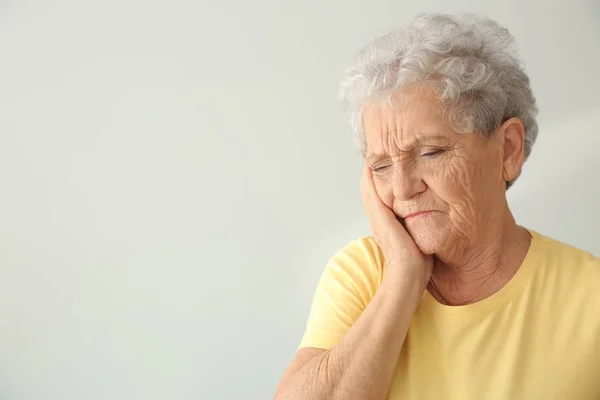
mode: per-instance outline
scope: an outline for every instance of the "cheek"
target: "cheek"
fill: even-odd
[[[428,185],[440,200],[447,206],[454,226],[461,231],[471,230],[476,226],[485,225],[489,215],[488,211],[493,210],[495,201],[501,193],[496,189],[502,187],[498,184],[501,177],[501,171],[491,162],[485,159],[476,160],[463,157],[457,157],[447,160],[442,168],[432,169]]]
[[[489,193],[497,191],[499,188],[501,192],[504,192],[503,186],[502,171],[503,170],[502,161],[501,157],[496,157],[496,160],[491,157],[489,159],[481,162],[482,168],[478,170],[478,184],[482,189]]]
[[[449,203],[453,203],[469,197],[469,193],[473,179],[473,171],[460,163],[454,162],[448,162],[441,166],[431,169],[427,174],[426,182],[430,189],[440,198]]]
[[[476,192],[478,187],[476,178],[477,172],[468,161],[458,159],[449,160],[441,167],[433,169],[428,173],[428,178],[426,182],[430,189],[447,209],[455,225],[471,224],[477,209],[477,200],[478,196]]]

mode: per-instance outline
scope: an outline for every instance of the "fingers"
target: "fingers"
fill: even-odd
[[[381,236],[394,236],[396,240],[400,240],[404,241],[408,240],[410,236],[404,226],[398,219],[395,214],[382,200],[377,192],[372,174],[372,169],[365,165],[363,169],[361,185],[361,191],[363,206],[371,223],[372,232],[376,238],[383,239]]]
[[[369,220],[373,237],[383,252],[386,263],[396,265],[420,265],[424,260],[424,256],[404,226],[397,218],[395,214],[382,200],[377,192],[371,169],[366,164],[363,168],[361,180],[361,196],[364,208]]]
[[[363,205],[368,217],[375,222],[380,223],[389,218],[395,218],[395,214],[386,206],[378,195],[372,175],[372,169],[365,164],[363,168],[361,180],[361,194]]]

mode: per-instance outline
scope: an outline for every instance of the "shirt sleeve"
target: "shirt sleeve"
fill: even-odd
[[[335,254],[328,263],[319,281],[313,300],[305,332],[299,347],[310,347],[328,349],[334,346],[348,331],[364,310],[374,296],[381,282],[383,261],[383,256],[376,242],[371,237],[365,237],[350,243]]]

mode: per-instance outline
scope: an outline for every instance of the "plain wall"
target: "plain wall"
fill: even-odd
[[[600,254],[600,163],[597,150],[600,146],[600,8],[595,1],[487,1],[249,1],[14,1],[0,2],[0,400],[135,399],[270,399],[280,376],[300,341],[314,288],[328,258],[348,241],[370,233],[360,205],[358,186],[361,163],[336,100],[340,75],[362,43],[422,11],[466,11],[486,13],[511,29],[516,36],[541,108],[539,141],[519,180],[508,194],[519,223]]]

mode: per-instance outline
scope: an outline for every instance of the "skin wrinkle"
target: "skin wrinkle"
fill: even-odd
[[[490,243],[486,247],[492,251],[489,253],[484,250],[481,254],[488,254],[488,260],[478,260],[474,258],[468,261],[467,265],[464,269],[465,274],[461,275],[452,274],[452,271],[446,270],[447,276],[446,290],[451,294],[460,294],[462,285],[474,283],[480,287],[486,284],[498,274],[500,265],[502,260],[502,253],[500,249],[493,249]],[[436,294],[436,298],[441,299],[443,304],[449,305],[450,304],[439,290],[435,282],[435,277],[430,282],[430,287]],[[476,275],[477,266],[485,263],[486,261],[496,266],[487,273]],[[474,302],[476,298],[469,298],[461,303],[453,305],[462,305]]]
[[[522,162],[522,124],[513,120],[486,136],[475,133],[460,133],[453,129],[451,123],[439,113],[443,107],[427,88],[415,88],[402,93],[402,99],[386,104],[369,105],[365,110],[365,128],[367,148],[366,162],[372,169],[377,192],[382,200],[398,217],[423,253],[435,255],[434,269],[428,289],[437,300],[445,304],[469,304],[496,292],[514,275],[528,247],[528,232],[515,224],[505,199],[505,174],[518,175]],[[437,210],[433,214],[404,221],[403,217],[416,211]],[[516,235],[520,240],[508,241],[507,237]],[[511,134],[511,141],[505,141],[505,135]]]
[[[483,274],[479,283],[475,278],[472,282],[461,280],[455,280],[454,282],[451,280],[454,284],[449,286],[450,291],[456,293],[460,293],[460,286],[463,284],[474,283],[482,287],[491,281],[497,279],[500,274],[500,267],[505,261],[505,255],[502,251],[502,247],[493,248],[494,241],[502,240],[505,244],[505,247],[509,245],[505,239],[503,240],[498,233],[491,242],[487,245],[488,251],[483,250],[482,254],[488,254],[487,259],[482,259],[477,263],[480,265],[487,263],[495,266],[487,275]],[[465,302],[462,304],[468,304],[477,300],[475,297]],[[471,261],[472,265],[477,265],[475,261]],[[441,299],[445,298],[440,293]],[[499,284],[502,284],[501,279]]]
[[[318,374],[312,375],[315,378],[319,376],[324,376],[325,380],[324,385],[329,389],[326,391],[332,395],[327,398],[333,398],[339,386],[334,383],[339,382],[339,377],[332,375],[332,368],[330,367],[332,364],[331,360],[332,354],[329,350],[324,353],[323,357],[319,358],[319,361],[316,367]],[[316,385],[320,383],[316,380],[311,384]]]

